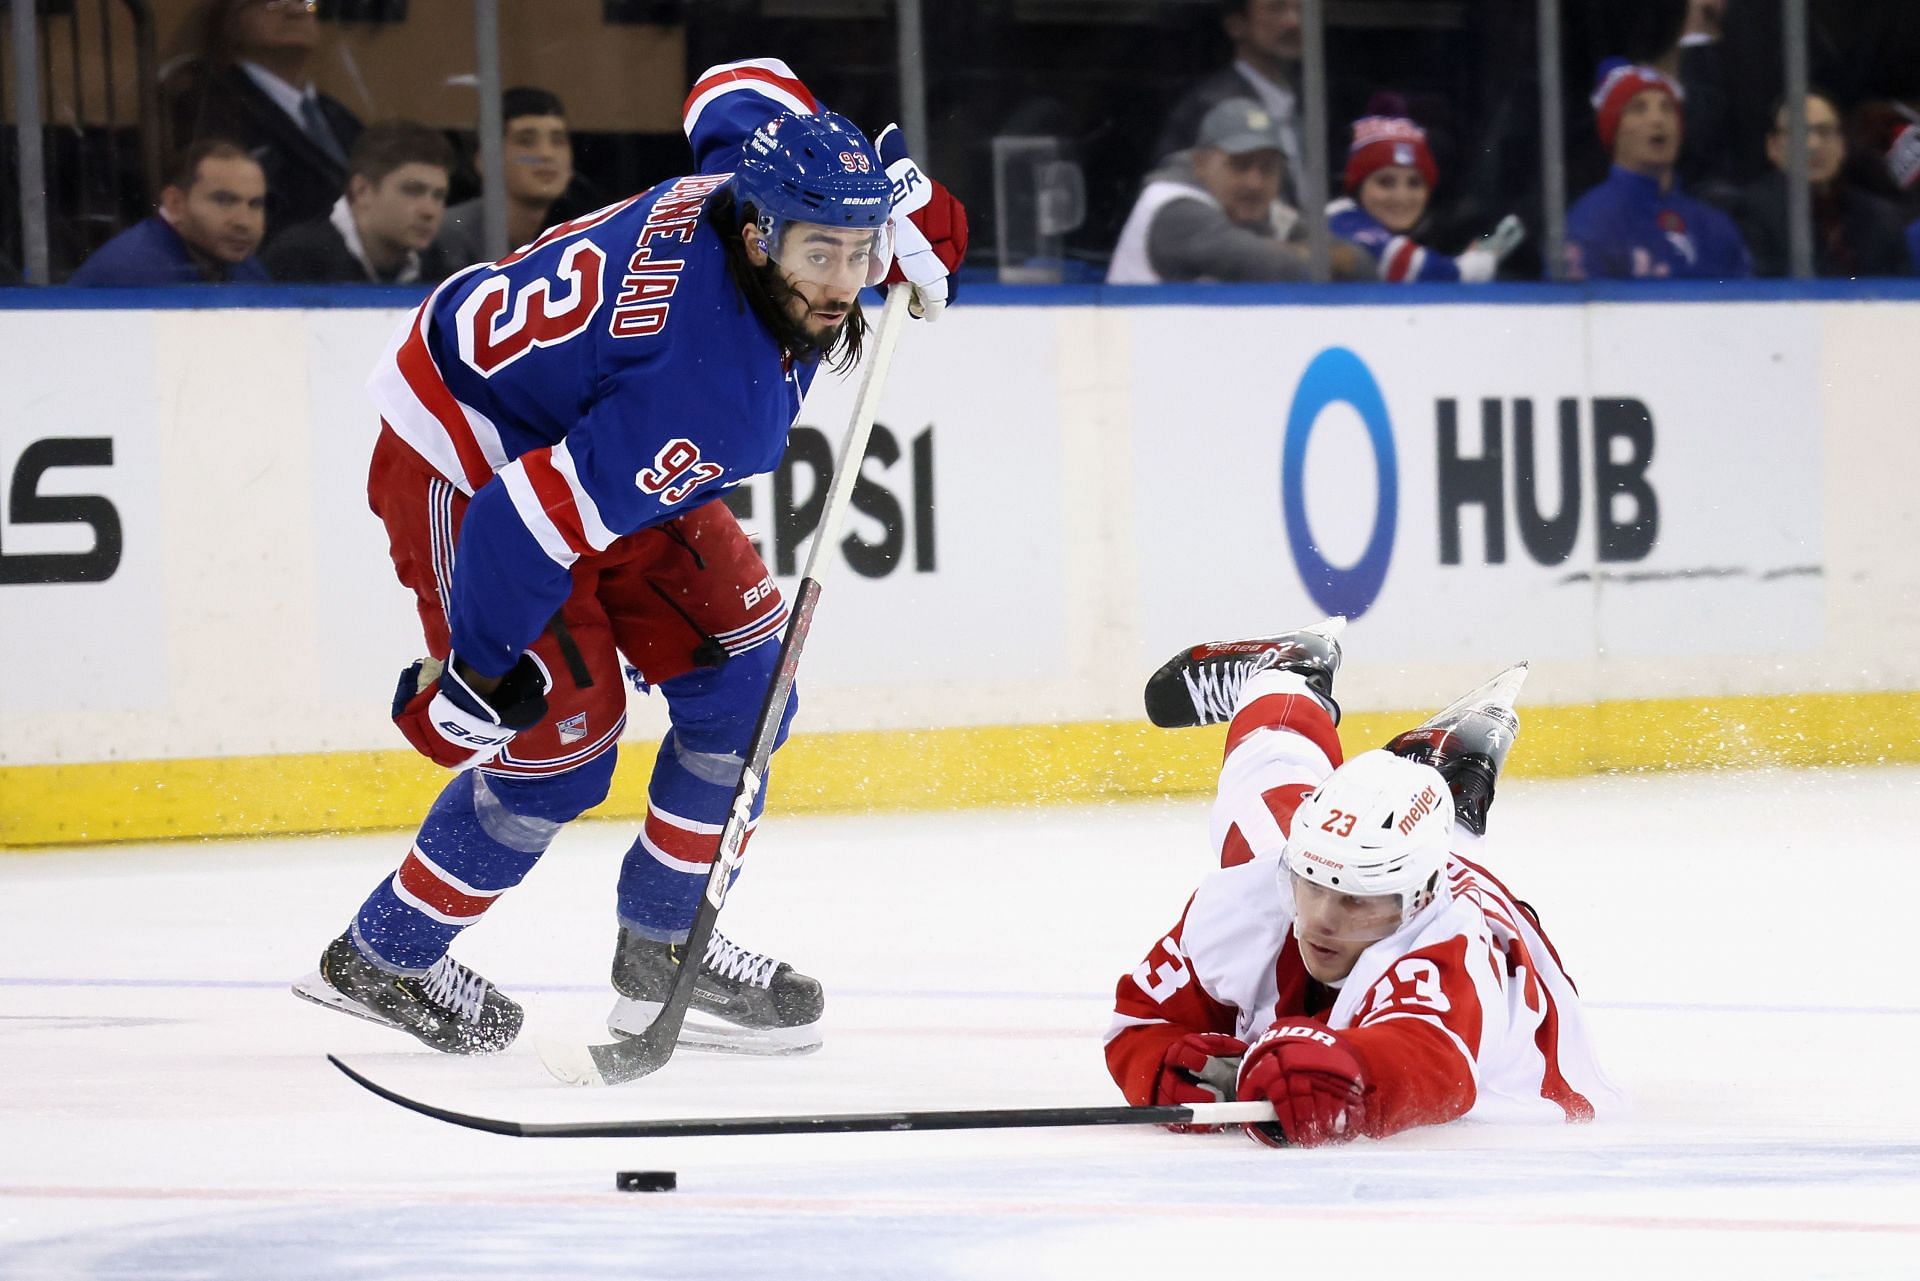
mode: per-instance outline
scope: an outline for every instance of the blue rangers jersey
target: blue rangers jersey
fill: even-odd
[[[1671,188],[1663,192],[1657,179],[1615,166],[1606,180],[1581,196],[1569,209],[1567,219],[1567,269],[1571,279],[1630,279],[1634,278],[1731,279],[1748,277],[1753,273],[1747,249],[1732,220],[1720,210]]]
[[[777,464],[815,365],[790,361],[734,284],[721,239],[703,220],[707,201],[727,183],[753,130],[781,111],[814,114],[820,106],[784,63],[769,59],[727,64],[704,72],[687,99],[684,122],[698,171],[547,231],[497,263],[476,265],[450,278],[399,328],[368,385],[382,418],[442,477],[472,498],[461,527],[446,607],[454,651],[484,676],[504,673],[568,598],[574,561],[604,550],[618,538],[672,519]]]
[[[1327,206],[1331,234],[1357,244],[1369,251],[1378,263],[1381,281],[1397,283],[1426,282],[1459,282],[1460,270],[1452,257],[1428,250],[1409,237],[1391,231],[1352,198],[1340,198]]]

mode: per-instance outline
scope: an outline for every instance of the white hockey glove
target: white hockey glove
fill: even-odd
[[[967,251],[968,225],[964,206],[941,184],[925,175],[906,152],[905,141],[897,125],[890,125],[875,139],[875,148],[893,183],[893,206],[890,221],[895,257],[886,284],[904,280],[912,286],[910,310],[914,316],[936,321],[952,297],[952,275]]]
[[[1510,214],[1503,218],[1491,234],[1483,238],[1456,258],[1462,281],[1468,283],[1485,283],[1494,279],[1500,264],[1525,238],[1526,232],[1523,222],[1516,215]]]

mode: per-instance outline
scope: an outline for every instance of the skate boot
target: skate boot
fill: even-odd
[[[1528,671],[1524,662],[1507,669],[1460,698],[1418,726],[1393,738],[1385,750],[1436,768],[1447,781],[1454,797],[1457,817],[1462,825],[1477,835],[1484,835],[1497,775],[1518,736],[1518,719],[1513,706]]]
[[[678,1042],[683,1046],[744,1054],[773,1055],[807,1053],[821,1046],[820,1021],[824,1005],[822,985],[783,962],[743,949],[715,931],[709,940]],[[643,1034],[662,1009],[681,960],[681,946],[648,939],[623,927],[619,932],[611,978],[619,997],[608,1019],[608,1030],[618,1037]]]
[[[1343,616],[1333,616],[1301,629],[1269,637],[1201,644],[1177,654],[1150,677],[1145,688],[1145,705],[1150,721],[1161,728],[1179,728],[1223,723],[1231,718],[1241,689],[1255,672],[1271,669],[1299,672],[1338,725],[1340,712],[1331,689],[1341,658],[1340,636],[1347,622]]]
[[[453,1054],[492,1053],[506,1048],[516,1038],[523,1021],[523,1009],[477,973],[445,956],[422,976],[402,975],[373,963],[344,932],[323,953],[318,971],[295,983],[292,991],[303,999],[404,1031],[434,1049]]]

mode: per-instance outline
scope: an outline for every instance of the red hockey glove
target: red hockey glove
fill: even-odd
[[[1242,1060],[1237,1083],[1238,1098],[1244,1101],[1264,1099],[1274,1104],[1278,1123],[1250,1123],[1246,1127],[1248,1134],[1271,1146],[1314,1146],[1351,1140],[1361,1133],[1365,1123],[1365,1101],[1368,1090],[1360,1062],[1337,1033],[1312,1020],[1294,1019],[1277,1021],[1252,1044]]]
[[[1246,1044],[1235,1037],[1213,1033],[1192,1033],[1168,1046],[1153,1092],[1152,1104],[1163,1106],[1182,1106],[1232,1101],[1235,1096],[1235,1079]],[[1176,1133],[1213,1132],[1221,1128],[1216,1126],[1179,1124],[1166,1127]]]
[[[393,719],[414,748],[440,766],[456,770],[485,763],[495,757],[518,732],[538,724],[547,714],[546,692],[552,682],[544,666],[531,652],[524,653],[489,696],[480,694],[456,672],[457,662],[451,654],[444,666],[432,659],[418,660],[401,674],[393,702]]]
[[[904,138],[897,125],[890,125],[875,139],[875,148],[893,183],[893,209],[891,219],[895,256],[885,284],[907,281],[912,284],[912,314],[935,320],[953,296],[951,276],[965,255],[969,235],[966,212],[960,202],[941,184],[925,175],[907,154]]]

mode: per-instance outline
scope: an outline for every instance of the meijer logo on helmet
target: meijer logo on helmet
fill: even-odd
[[[1415,800],[1397,825],[1397,832],[1404,836],[1422,819],[1433,811],[1438,801],[1437,791],[1429,785]]]

